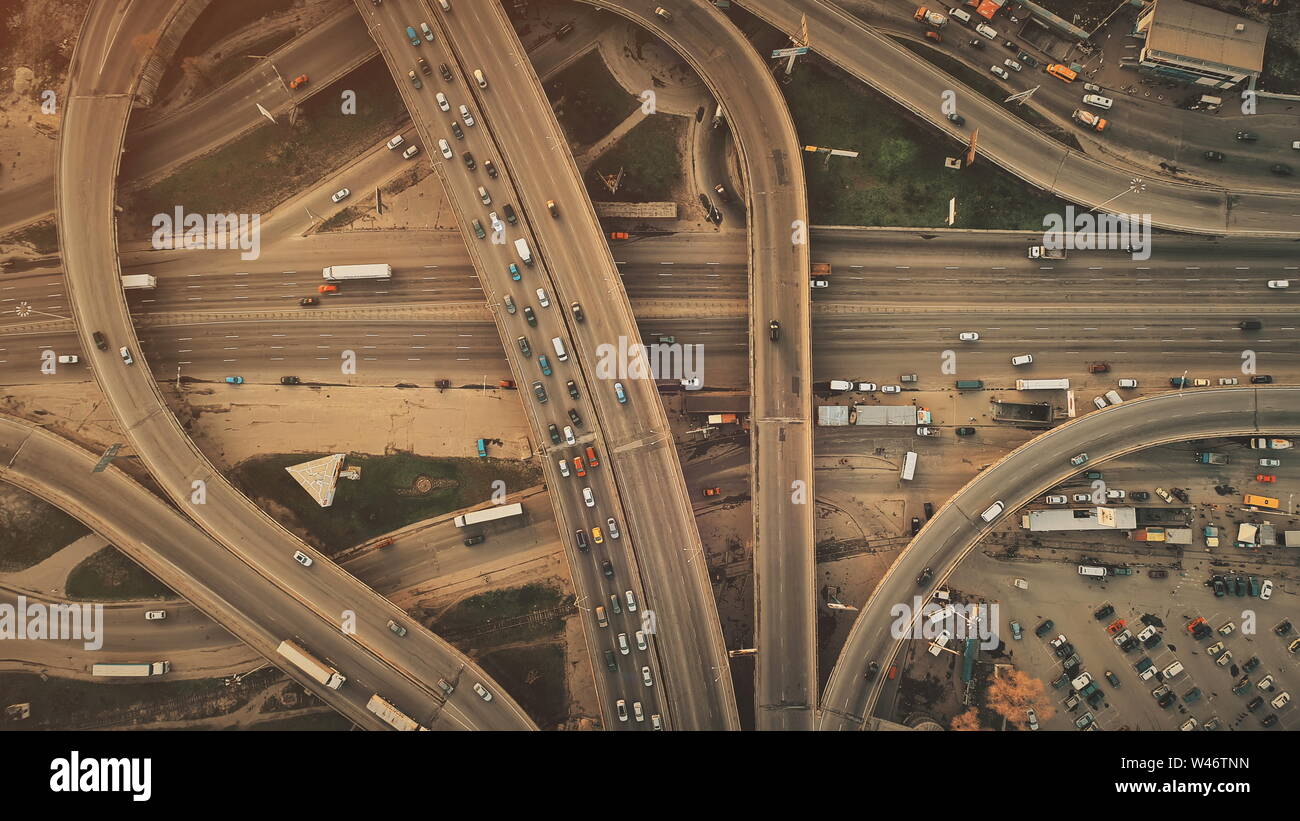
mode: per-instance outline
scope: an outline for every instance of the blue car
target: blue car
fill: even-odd
[[[244,384],[244,379],[240,376],[229,376],[225,378],[224,382],[231,384]]]
[[[421,42],[420,37],[413,26],[407,26],[406,32],[412,45],[418,47]]]
[[[521,274],[517,264],[512,263],[508,265],[508,270],[513,280],[517,281],[521,280]]]
[[[552,375],[552,371],[547,356],[543,355],[539,355],[538,360],[543,375],[548,376]]]
[[[627,398],[622,382],[614,382],[614,392],[619,403],[622,404],[627,402]]]

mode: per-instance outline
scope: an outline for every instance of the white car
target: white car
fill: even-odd
[[[544,308],[550,306],[550,301],[544,288],[538,288],[536,291],[540,306]]]
[[[506,229],[505,223],[499,218],[498,214],[494,211],[489,213],[489,221],[494,231],[499,232],[504,232]]]
[[[1259,461],[1259,465],[1263,467],[1279,467],[1281,464],[1280,459],[1262,458]]]
[[[134,361],[130,351],[128,347],[122,346],[119,350],[119,354],[126,365],[132,365]]]
[[[1094,397],[1092,401],[1095,407],[1099,409],[1105,409],[1108,405],[1107,401],[1103,396]]]
[[[970,342],[979,341],[979,334],[976,332],[964,332],[959,334],[959,341]]]
[[[590,488],[583,488],[583,495],[585,506],[589,507],[594,507],[595,503],[594,496]]]
[[[303,566],[308,567],[312,566],[313,562],[312,558],[300,551],[295,551],[293,555],[294,560]]]
[[[161,620],[166,618],[166,610],[151,610],[145,612],[145,620]]]
[[[1238,385],[1238,379],[1234,377],[1222,377],[1218,379],[1218,384],[1221,386],[1233,386]]]
[[[991,522],[1001,514],[1005,507],[1004,502],[999,500],[987,508],[981,515],[982,520],[986,522]]]
[[[637,605],[634,593],[630,590],[625,590],[625,599],[628,611],[633,612],[637,611]]]
[[[1088,82],[1083,83],[1083,88],[1085,92],[1093,93],[1097,93],[1101,91],[1101,87],[1096,84]]]
[[[1270,600],[1273,587],[1271,580],[1265,579],[1262,583],[1260,593],[1260,598],[1263,600]]]
[[[1032,364],[1033,360],[1032,355],[1027,354],[1016,356],[1011,358],[1011,364],[1014,366],[1019,366]]]
[[[626,655],[630,654],[630,647],[628,641],[627,635],[624,631],[618,634],[617,639],[618,647],[621,654]]]
[[[1072,687],[1077,691],[1083,690],[1086,687],[1093,681],[1090,673],[1085,672],[1071,681]]]
[[[572,445],[576,444],[576,441],[572,426],[564,426],[564,437],[567,444]]]
[[[990,72],[999,77],[1005,80],[1009,80],[1009,74],[1002,66],[990,66]]]
[[[1280,709],[1288,704],[1291,699],[1290,698],[1289,693],[1284,691],[1270,702],[1275,709]]]
[[[1018,72],[1022,70],[1022,66],[1016,61],[1012,59],[1008,58],[1004,60],[1004,66],[1014,71]]]
[[[642,705],[640,701],[635,701],[633,704],[633,711],[634,717],[637,722],[644,722],[644,715]]]
[[[992,40],[996,40],[999,36],[997,30],[983,23],[979,23],[975,28],[978,33]]]
[[[896,394],[901,393],[901,385],[885,385],[880,387],[880,391],[887,394]]]
[[[611,517],[606,519],[607,531],[611,539],[620,539],[621,534],[617,526],[617,521]]]
[[[1045,504],[1054,505],[1060,505],[1067,504],[1069,499],[1064,495],[1049,495],[1045,497]]]
[[[703,387],[702,378],[700,377],[692,377],[679,380],[682,386],[686,390],[698,390]]]
[[[1095,94],[1085,94],[1082,99],[1083,103],[1092,106],[1103,109],[1111,109],[1113,105],[1113,100],[1103,96]]]
[[[1289,280],[1273,280],[1267,282],[1268,288],[1275,289],[1285,289],[1289,288]]]
[[[492,701],[492,693],[485,688],[481,683],[476,682],[472,688],[477,695],[486,702]]]
[[[825,279],[811,279],[811,288],[816,289],[825,288],[829,288],[829,281]]]
[[[443,92],[438,92],[436,95],[436,100],[440,110],[445,112],[450,111],[450,104]]]
[[[80,361],[78,355],[60,355],[57,359],[58,364],[78,364]]]
[[[454,155],[450,146],[446,139],[440,139],[439,144],[440,152],[445,159],[453,159]]]
[[[478,186],[477,190],[481,202],[485,205],[491,205],[491,199],[490,195],[483,186]],[[495,217],[495,211],[489,216]]]
[[[1106,495],[1107,500],[1122,500],[1126,498],[1126,490],[1107,490]]]
[[[1039,730],[1039,725],[1034,709],[1028,709],[1027,712],[1028,724],[1031,730]]]
[[[396,148],[404,143],[404,137],[400,134],[395,136],[386,143],[386,147],[391,150]]]
[[[622,699],[616,700],[616,709],[619,721],[625,722],[628,720],[628,716],[626,708],[626,702]]]
[[[643,651],[647,649],[646,637],[644,631],[638,630],[635,634],[636,645],[639,650]]]
[[[347,188],[342,188],[331,196],[332,202],[337,203],[348,197],[351,191]]]
[[[877,383],[871,382],[858,382],[856,388],[858,392],[874,392],[879,389]]]
[[[419,153],[419,145],[410,145],[402,154],[403,159],[409,159],[415,156]]]
[[[649,666],[642,666],[641,670],[643,682],[646,686],[653,686],[653,680]]]
[[[1136,389],[1138,386],[1138,381],[1130,378],[1118,379],[1118,387],[1126,389]]]
[[[1072,496],[1074,502],[1079,503],[1086,503],[1091,501],[1092,499],[1091,495],[1086,493],[1077,493]]]
[[[571,473],[567,459],[560,459],[557,463],[561,475],[566,478],[570,477]]]
[[[459,105],[459,112],[466,126],[471,127],[475,125],[475,121],[468,108],[465,104]]]

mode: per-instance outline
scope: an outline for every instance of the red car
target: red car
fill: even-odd
[[[584,466],[582,456],[573,457],[573,464],[575,468],[576,474],[579,477],[584,477],[586,473]]]
[[[925,32],[925,37],[932,40],[936,42],[942,42],[942,38],[939,33],[931,30]]]
[[[304,74],[292,79],[289,85],[291,89],[296,89],[308,83],[309,79],[308,75]]]
[[[1124,629],[1125,625],[1125,619],[1118,619],[1109,625],[1107,629],[1108,633],[1113,636],[1116,635]]]
[[[719,495],[721,491],[719,487],[715,487],[713,488],[707,488],[703,489],[703,496],[708,497]]]
[[[1264,474],[1256,474],[1255,478],[1257,482],[1266,483],[1276,483],[1276,476],[1272,475]]]
[[[615,240],[626,240],[629,238],[629,234],[626,232],[617,231],[619,232],[609,232],[609,238]]]
[[[338,291],[338,286],[333,284],[323,284],[318,287],[318,292],[322,294],[329,293],[334,293]]]

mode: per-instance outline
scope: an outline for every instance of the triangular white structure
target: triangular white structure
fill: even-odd
[[[288,473],[312,496],[321,507],[328,507],[332,505],[339,473],[346,454],[335,454],[285,468]]]

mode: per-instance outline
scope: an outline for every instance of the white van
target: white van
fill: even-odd
[[[1177,676],[1183,672],[1183,666],[1180,661],[1175,661],[1175,662],[1166,667],[1162,672],[1164,679],[1168,680]]]
[[[1106,568],[1102,567],[1080,565],[1077,572],[1081,575],[1093,577],[1105,577],[1107,574]]]
[[[1120,404],[1124,401],[1115,390],[1110,390],[1106,392],[1105,396],[1112,406]]]
[[[950,9],[948,13],[950,17],[957,19],[963,23],[969,25],[973,19],[971,14],[961,9]]]
[[[998,32],[988,25],[981,23],[975,27],[978,33],[992,40],[996,40],[998,36]]]
[[[1033,360],[1032,355],[1027,354],[1013,357],[1010,362],[1014,366],[1019,366],[1032,364]]]
[[[482,69],[474,69],[473,75],[478,86],[483,89],[489,87]]]
[[[558,360],[562,362],[567,361],[568,357],[563,340],[559,337],[554,337],[552,340],[554,349]]]
[[[986,522],[991,522],[1004,511],[1004,501],[999,500],[986,509],[981,515],[982,520]]]

